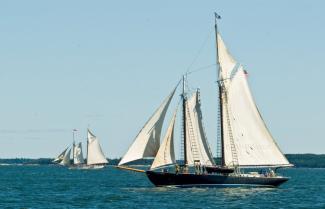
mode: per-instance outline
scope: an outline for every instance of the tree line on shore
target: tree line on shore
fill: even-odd
[[[325,168],[325,154],[286,154],[286,156],[290,163],[294,164],[296,166],[294,167],[311,168]],[[37,159],[23,158],[12,158],[10,159],[0,159],[0,164],[14,164],[33,165],[31,164],[46,165],[53,164],[53,159],[51,158],[41,158]],[[153,161],[149,159],[145,159],[143,160],[139,160],[133,164],[146,165],[150,165]],[[108,159],[110,165],[117,165],[120,160],[121,159],[118,158],[114,159]],[[220,160],[216,158],[216,162],[219,162]]]

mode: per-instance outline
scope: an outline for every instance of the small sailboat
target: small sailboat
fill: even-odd
[[[74,156],[73,161],[74,163],[68,168],[73,169],[100,169],[106,167],[104,166],[108,164],[108,161],[105,156],[103,152],[99,143],[99,141],[95,135],[88,129],[87,132],[87,154],[86,163],[83,157],[82,151],[82,147],[81,142],[76,146],[74,146]]]
[[[97,137],[88,129],[87,134],[87,155],[86,160],[84,159],[82,149],[82,143],[80,142],[76,144],[75,145],[74,135],[74,131],[73,134],[72,157],[72,163],[70,157],[71,153],[71,149],[67,148],[52,162],[60,163],[58,164],[69,167],[69,169],[100,169],[106,167],[104,166],[108,164],[108,161],[105,156],[102,150]]]
[[[162,143],[160,145],[160,136],[163,123],[168,107],[177,87],[172,92],[155,112],[145,125],[119,163],[121,168],[130,162],[147,157],[155,157],[149,170],[145,172],[150,181],[157,186],[179,186],[183,187],[194,186],[242,185],[257,186],[277,186],[290,179],[276,174],[276,169],[282,167],[292,167],[279,148],[265,124],[252,96],[247,79],[247,73],[241,64],[237,62],[229,52],[218,31],[217,24],[218,15],[216,14],[215,24],[218,73],[219,124],[220,128],[218,140],[221,162],[216,163],[210,149],[204,128],[201,108],[200,91],[190,92],[186,89],[186,76],[183,76],[182,101],[182,137],[183,151],[181,164],[176,161],[173,142],[176,113],[174,113]],[[256,169],[260,171],[250,171]]]

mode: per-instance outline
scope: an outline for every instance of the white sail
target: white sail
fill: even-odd
[[[161,131],[163,123],[168,107],[175,92],[176,88],[175,88],[159,107],[141,130],[130,147],[127,152],[118,164],[121,165],[133,161],[147,157],[155,157],[158,151],[160,144]]]
[[[202,114],[200,105],[199,92],[197,91],[187,100],[186,105],[187,110],[186,111],[186,126],[187,130],[186,151],[187,161],[188,165],[194,165],[195,162],[200,162],[201,165],[215,165],[214,160],[208,144],[202,121]]]
[[[108,162],[103,152],[99,143],[99,141],[95,135],[90,132],[90,130],[88,130],[88,135],[87,139],[88,141],[87,146],[88,144],[87,155],[87,165],[100,164],[107,164]]]
[[[229,134],[225,134],[224,142],[225,164],[230,165],[236,164],[240,166],[286,166],[290,165],[287,159],[282,153],[267,128],[259,112],[255,103],[248,85],[246,73],[241,65],[230,83],[227,93],[227,104],[229,116],[229,121],[231,126],[232,138]],[[231,148],[233,143],[235,150]],[[235,156],[231,153],[235,151]]]
[[[225,44],[222,39],[220,34],[218,32],[217,37],[218,56],[218,61],[220,65],[220,70],[219,79],[224,81],[224,84],[227,84],[236,65],[236,61],[229,52]]]
[[[71,149],[70,149],[66,152],[65,153],[65,154],[63,158],[59,164],[66,166],[69,166],[71,164],[70,159]]]
[[[54,163],[58,163],[62,161],[64,157],[67,150],[68,150],[68,146],[59,156],[58,154],[58,158],[57,156],[53,161]]]
[[[84,160],[82,150],[82,146],[81,142],[79,143],[78,144],[74,146],[74,153],[73,151],[74,159],[73,157],[74,161],[73,163],[76,165],[85,163],[84,162]]]
[[[176,163],[175,157],[174,146],[174,129],[177,110],[176,110],[169,125],[165,136],[163,141],[161,145],[150,169],[154,169],[162,166],[174,164]]]

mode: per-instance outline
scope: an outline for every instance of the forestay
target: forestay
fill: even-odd
[[[99,143],[99,141],[95,135],[89,130],[88,131],[88,135],[87,139],[88,141],[87,160],[87,165],[100,164],[107,164],[108,162],[103,152]]]
[[[201,105],[200,103],[199,92],[197,91],[187,100],[186,105],[187,110],[186,111],[186,129],[187,127],[186,151],[187,161],[188,165],[194,165],[194,162],[200,162],[201,165],[214,165],[215,163],[211,152],[208,143],[206,135],[204,129],[202,119]]]
[[[130,147],[127,152],[121,160],[119,165],[125,164],[129,162],[148,157],[155,157],[158,151],[160,144],[161,131],[163,123],[168,107],[175,92],[177,88],[175,88],[163,102],[147,122],[141,130]]]
[[[174,164],[176,163],[175,157],[174,144],[174,129],[177,111],[178,110],[176,110],[168,127],[166,134],[162,143],[154,160],[152,165],[151,166],[151,170],[162,166]]]
[[[76,165],[85,163],[84,162],[84,160],[82,150],[82,146],[81,142],[79,143],[75,146],[74,145],[74,150],[73,155],[74,153],[74,159],[73,157],[74,162],[72,162]]]

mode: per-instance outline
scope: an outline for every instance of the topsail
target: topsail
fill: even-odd
[[[226,81],[228,81],[236,65],[236,61],[233,57],[229,52],[220,34],[218,32],[217,34],[217,44],[218,58],[218,62],[220,66],[219,79],[223,81],[225,82],[223,83],[229,83]]]

